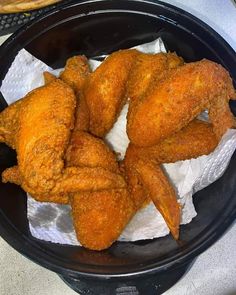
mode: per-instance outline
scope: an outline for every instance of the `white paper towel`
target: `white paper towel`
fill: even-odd
[[[210,155],[171,164],[165,164],[164,167],[175,187],[178,194],[179,202],[183,205],[181,224],[189,223],[196,215],[192,200],[192,194],[205,187],[220,177],[227,167],[231,157],[236,147],[236,130],[229,130],[222,139],[215,151]],[[70,214],[70,206],[38,202],[29,196],[27,204],[27,212],[31,234],[36,238],[57,243],[75,245],[79,245],[73,227],[72,220]],[[53,70],[42,62],[38,60],[25,50],[21,50],[15,59],[6,76],[0,89],[5,99],[9,104],[22,97],[31,90],[43,84],[42,72],[47,71],[58,74],[60,70]],[[145,239],[150,239],[163,236],[170,233],[162,217],[152,203],[143,209],[139,210],[125,229],[119,239],[123,241],[133,241]],[[116,123],[107,136],[106,139],[116,152],[120,153],[122,159],[129,142],[126,132],[126,116],[129,105],[125,105]],[[150,43],[135,47],[141,51],[149,53],[165,52],[165,48],[161,40],[157,39]],[[94,70],[100,63],[96,61],[90,61],[91,66]]]

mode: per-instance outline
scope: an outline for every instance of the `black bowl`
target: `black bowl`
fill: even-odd
[[[180,243],[176,243],[170,236],[156,239],[132,243],[124,242],[117,242],[106,251],[99,252],[89,251],[79,247],[65,246],[40,241],[33,238],[30,234],[26,214],[26,195],[19,187],[11,184],[0,184],[0,232],[2,237],[13,247],[24,255],[43,266],[58,273],[71,285],[82,293],[84,288],[91,288],[96,285],[98,294],[112,294],[129,290],[143,294],[160,293],[180,278],[192,260],[211,245],[223,234],[236,217],[236,200],[235,196],[236,184],[236,155],[234,155],[226,172],[218,181],[196,194],[194,200],[198,215],[190,224],[181,226]],[[126,48],[161,37],[169,50],[175,51],[187,61],[195,61],[203,58],[207,58],[222,64],[231,74],[232,78],[236,81],[236,55],[227,43],[214,31],[195,17],[182,10],[158,1],[118,0],[113,1],[103,0],[99,1],[82,1],[68,4],[48,13],[29,24],[9,38],[0,48],[0,78],[3,79],[19,49],[25,48],[31,53],[54,68],[61,67],[67,58],[76,54],[84,54],[89,57],[99,56],[122,48]],[[14,152],[2,144],[0,150],[0,167],[1,171],[15,163],[15,156]],[[7,105],[1,96],[0,103],[2,109]],[[134,287],[130,289],[122,289],[126,285]],[[85,285],[89,281],[89,287]]]

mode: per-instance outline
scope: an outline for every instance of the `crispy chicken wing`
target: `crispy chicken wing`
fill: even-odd
[[[76,94],[80,94],[81,90],[82,89],[85,82],[85,81],[90,73],[90,69],[87,58],[84,56],[80,55],[69,58],[66,62],[66,65],[64,71],[60,74],[59,78],[61,79],[70,86],[74,90]]]
[[[33,195],[41,196],[60,195],[66,193],[73,193],[79,191],[107,189],[110,188],[121,188],[127,186],[121,176],[102,168],[70,167],[64,168],[64,155],[69,143],[71,130],[73,127],[73,117],[76,99],[72,90],[63,82],[59,80],[55,80],[47,85],[39,88],[27,95],[26,101],[19,110],[19,129],[17,133],[16,147],[18,164],[18,169],[22,183],[21,184],[24,189]],[[3,173],[3,181],[11,181],[9,170]]]
[[[20,100],[16,102],[9,106],[0,113],[0,142],[4,142],[8,145],[14,149],[16,148],[16,141],[19,125],[18,123],[19,119],[19,111],[21,106],[23,102],[24,101]]]
[[[90,74],[90,69],[87,58],[84,56],[75,56],[68,59],[64,71],[60,74],[60,78],[66,83],[73,88],[77,97],[77,104],[75,118],[75,123],[74,130],[82,130],[87,131],[89,128],[89,111],[84,96],[82,92],[83,87],[86,80]]]
[[[57,79],[58,78],[51,73],[46,71],[43,73],[44,81],[45,86],[47,84],[48,84],[53,81]]]
[[[70,145],[67,150],[65,158],[67,167],[73,166],[82,167],[87,167],[94,168],[99,167],[110,170],[115,173],[120,173],[118,163],[115,155],[103,141],[102,139],[95,137],[88,133],[83,131],[73,130],[73,132],[70,141]]]
[[[132,144],[129,144],[123,164],[130,193],[137,208],[138,208],[152,200],[157,208],[163,216],[174,237],[177,238],[180,219],[180,208],[177,202],[174,191],[166,176],[159,165],[162,163],[169,163],[198,157],[202,155],[206,155],[213,151],[218,143],[211,124],[196,119],[187,126],[171,137],[154,146],[148,147],[138,147]]]
[[[126,88],[125,88],[129,73],[137,55],[138,55],[138,51],[134,50],[120,50],[110,55],[89,77],[86,82],[83,90],[83,94],[88,107],[90,119],[89,122],[89,131],[96,136],[102,137],[111,129],[117,118],[122,108],[126,101],[125,92]]]
[[[117,240],[122,231],[136,211],[132,200],[126,188],[124,189],[113,189],[94,192],[79,192],[71,195],[70,200],[72,209],[73,221],[78,239],[82,245],[90,249],[99,250],[107,248],[116,240]],[[79,131],[74,131],[72,135],[71,142],[66,154],[66,160],[67,166],[88,167],[101,167],[115,173],[120,174],[119,167],[114,154],[103,141],[85,132]]]
[[[157,81],[162,79],[165,75],[169,69],[175,68],[183,64],[183,58],[179,57],[174,53],[167,53],[150,54],[140,53],[136,58],[133,66],[131,70],[127,84],[127,92],[126,94],[130,99],[132,103],[135,100],[139,99],[145,94],[152,83],[157,83]]]
[[[128,135],[132,143],[139,146],[149,146],[154,145],[167,138],[184,127],[205,109],[209,109],[211,114],[211,108],[215,103],[219,106],[225,105],[225,102],[234,97],[234,90],[231,79],[227,71],[221,66],[213,62],[206,60],[201,60],[203,61],[186,64],[178,68],[173,70],[163,79],[158,83],[132,107],[130,111],[127,129]],[[226,108],[217,107],[215,112],[212,113],[213,117],[217,115],[221,117],[225,116],[228,118],[223,121],[227,123],[220,128],[220,132],[217,131],[219,127],[211,115],[211,120],[213,125],[213,129],[220,138],[226,130],[234,125],[232,113]]]
[[[202,155],[207,155],[213,151],[216,147],[219,141],[213,131],[212,124],[207,123],[197,119],[195,119],[185,127],[175,134],[156,145],[148,147],[140,147],[136,146],[131,143],[129,146],[126,154],[130,156],[131,153],[138,157],[144,157],[153,161],[158,164],[163,163],[173,163],[179,161],[198,157]]]
[[[74,91],[76,95],[77,99],[75,119],[75,123],[74,130],[82,130],[87,131],[89,128],[89,113],[87,105],[83,95],[82,95],[81,91],[84,85],[84,84],[90,73],[90,69],[87,58],[79,55],[80,56],[75,56],[68,59],[66,63],[65,68],[61,73],[59,77],[62,80],[71,87]],[[54,75],[48,72],[43,72],[45,83],[45,85],[57,79]]]
[[[116,241],[129,221],[136,211],[135,211],[133,203],[127,190],[125,189],[114,189],[112,190],[105,190],[98,192],[88,193],[90,192],[74,194],[72,198],[71,202],[74,225],[78,239],[82,245],[90,249],[97,250],[107,249],[114,241]]]
[[[174,189],[166,176],[160,166],[156,165],[150,161],[139,160],[135,165],[135,168],[139,175],[140,180],[147,189],[149,193],[151,199],[159,211],[162,215],[174,238],[178,240],[179,234],[179,228],[180,222],[181,210],[180,206],[177,201],[176,196]]]

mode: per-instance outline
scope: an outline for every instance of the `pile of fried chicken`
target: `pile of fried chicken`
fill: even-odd
[[[32,91],[23,98],[5,109],[0,115],[0,140],[17,151],[17,166],[6,169],[2,175],[3,182],[11,182],[19,185],[38,201],[71,205],[74,225],[78,240],[86,248],[97,250],[108,248],[119,236],[136,212],[151,200],[162,215],[174,238],[178,240],[181,211],[181,207],[177,200],[175,191],[162,169],[161,164],[194,158],[211,153],[215,148],[227,129],[234,127],[234,118],[229,107],[229,99],[236,99],[235,91],[229,73],[220,65],[208,60],[186,63],[174,53],[145,54],[133,49],[114,52],[92,73],[85,56],[76,56],[68,59],[64,70],[58,78],[49,73],[44,73],[45,85]],[[124,159],[119,162],[116,155],[103,140],[116,121],[123,107],[128,101],[129,107],[127,118],[127,132],[130,142]],[[203,110],[208,110],[209,122],[202,121],[196,118]]]

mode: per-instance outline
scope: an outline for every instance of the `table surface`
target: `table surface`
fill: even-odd
[[[216,244],[200,255],[190,270],[178,283],[164,294],[167,295],[236,295],[236,222],[230,229]],[[40,295],[72,295],[76,293],[67,287],[56,274],[37,265],[21,255],[9,246],[4,240],[0,238],[0,295],[29,295],[33,294]],[[236,52],[236,5],[233,0],[196,0],[188,1],[184,0],[174,1],[163,0],[161,1],[170,3],[188,11],[207,23],[226,39],[225,40],[232,46]],[[0,37],[1,44],[8,36]]]

